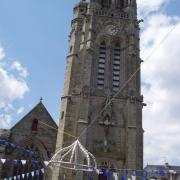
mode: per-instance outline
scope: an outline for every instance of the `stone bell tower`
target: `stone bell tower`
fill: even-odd
[[[64,93],[62,97],[61,118],[57,141],[57,148],[66,147],[76,140],[67,133],[77,137],[81,134],[80,141],[96,158],[99,166],[120,169],[143,169],[143,138],[142,119],[143,97],[141,94],[140,71],[137,70],[141,64],[139,44],[139,22],[137,19],[137,11],[136,0],[91,0],[87,2],[82,0],[74,8],[74,14],[72,22],[72,28],[70,34],[70,43],[67,58],[66,76],[64,86]],[[88,178],[82,173],[70,172],[66,171],[66,179],[71,180],[85,180]],[[60,170],[54,173],[53,180],[57,179],[62,180],[63,176],[62,171]],[[130,77],[137,71],[131,80]],[[62,134],[63,130],[67,134]]]

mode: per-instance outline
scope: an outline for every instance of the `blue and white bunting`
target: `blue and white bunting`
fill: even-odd
[[[34,154],[34,152],[29,149],[26,149],[22,147],[16,145],[6,141],[7,140],[0,139],[0,145],[4,145],[7,147],[5,148],[12,149],[13,149],[20,153],[27,153]]]

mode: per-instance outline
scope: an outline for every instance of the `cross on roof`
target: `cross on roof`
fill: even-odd
[[[43,100],[42,96],[41,98],[40,96],[40,102],[44,101]]]

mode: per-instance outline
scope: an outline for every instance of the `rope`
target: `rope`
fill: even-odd
[[[41,121],[37,121],[41,123],[40,124],[44,125],[45,126],[55,130],[58,131],[58,129],[51,126]],[[77,137],[64,131],[61,131],[59,130],[60,133],[65,134],[76,139],[77,139]]]

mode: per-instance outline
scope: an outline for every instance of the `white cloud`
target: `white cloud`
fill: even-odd
[[[180,18],[163,14],[160,11],[159,13],[153,14],[149,16],[147,22],[144,27],[145,27],[141,35],[141,55],[144,60],[150,55],[153,50],[162,40],[168,34],[167,38],[162,43],[157,49],[151,57],[144,63],[142,67],[143,89],[143,93],[145,97],[145,102],[147,103],[147,107],[144,108],[143,118],[144,122],[145,136],[145,163],[159,164],[164,162],[166,156],[166,160],[173,164],[180,164],[180,156],[179,151],[180,145],[180,138],[179,134],[180,124],[180,113],[179,109],[180,105],[180,96],[178,95],[180,90],[180,70],[179,72],[180,63],[179,59],[180,55],[180,48],[179,44],[180,38]],[[176,27],[173,31],[171,30]]]
[[[28,75],[28,73],[26,68],[22,67],[21,63],[17,61],[14,61],[11,66],[12,71],[13,70],[17,70],[19,72],[20,76],[24,77],[25,79]]]
[[[18,115],[22,113],[23,113],[24,109],[24,107],[20,107],[17,111],[17,113]]]
[[[5,70],[1,68],[0,69],[0,90],[1,88],[0,95],[0,108],[5,108],[10,104],[16,99],[21,99],[23,98],[25,93],[28,91],[28,87],[25,81],[23,80],[18,80],[14,75],[10,74]]]
[[[138,8],[138,13],[141,15],[147,16],[148,14],[153,12],[157,12],[162,6],[163,5],[169,1],[171,0],[137,0]]]
[[[22,112],[24,110],[21,108],[20,107],[17,111],[13,106],[13,105],[16,100],[23,99],[25,95],[29,90],[29,88],[28,86],[25,78],[26,78],[28,73],[26,69],[17,61],[13,62],[11,67],[9,70],[8,65],[8,63],[5,58],[5,53],[3,49],[3,47],[1,51],[0,49],[0,55],[1,59],[5,59],[3,63],[0,63],[0,128],[7,128],[9,127],[12,120],[10,113],[11,112],[12,114],[12,110],[16,112],[18,114]],[[19,73],[17,74],[12,71],[12,70],[16,69]]]
[[[1,46],[0,49],[0,61],[4,59],[5,57],[5,53],[3,48]]]
[[[6,114],[0,114],[0,128],[9,128],[10,125],[12,121],[12,117],[10,115]]]

